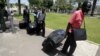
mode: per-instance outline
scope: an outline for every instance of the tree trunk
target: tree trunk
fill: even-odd
[[[94,0],[93,3],[91,14],[92,17],[94,14],[94,12],[97,0]]]
[[[18,4],[19,16],[21,13],[21,0],[18,0]]]

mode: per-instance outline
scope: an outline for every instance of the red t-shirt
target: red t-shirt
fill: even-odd
[[[74,12],[71,19],[70,18],[69,22],[72,26],[74,28],[80,28],[84,19],[84,15],[82,11],[83,10],[78,10]]]

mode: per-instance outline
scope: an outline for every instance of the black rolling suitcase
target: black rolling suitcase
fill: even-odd
[[[62,41],[63,39],[64,41],[65,31],[61,29],[57,30],[56,30],[51,33],[48,37],[47,40],[46,38],[42,44],[43,48],[44,51],[49,52],[50,52],[58,47],[58,43],[59,45]]]
[[[25,29],[27,26],[29,24],[24,21],[20,21],[22,22],[19,22],[19,28],[21,29]]]

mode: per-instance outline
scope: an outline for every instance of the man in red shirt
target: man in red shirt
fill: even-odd
[[[92,4],[87,1],[84,1],[80,9],[74,12],[71,19],[69,20],[68,25],[66,30],[67,32],[68,37],[64,44],[63,49],[62,48],[61,53],[66,54],[68,55],[66,56],[72,56],[76,48],[76,40],[74,39],[73,30],[72,32],[73,28],[80,28],[83,22],[84,18],[84,14],[90,10],[91,5]],[[68,50],[69,46],[70,48],[68,52]]]

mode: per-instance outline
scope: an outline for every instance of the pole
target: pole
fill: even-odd
[[[18,0],[18,4],[19,16],[21,13],[21,0]]]

